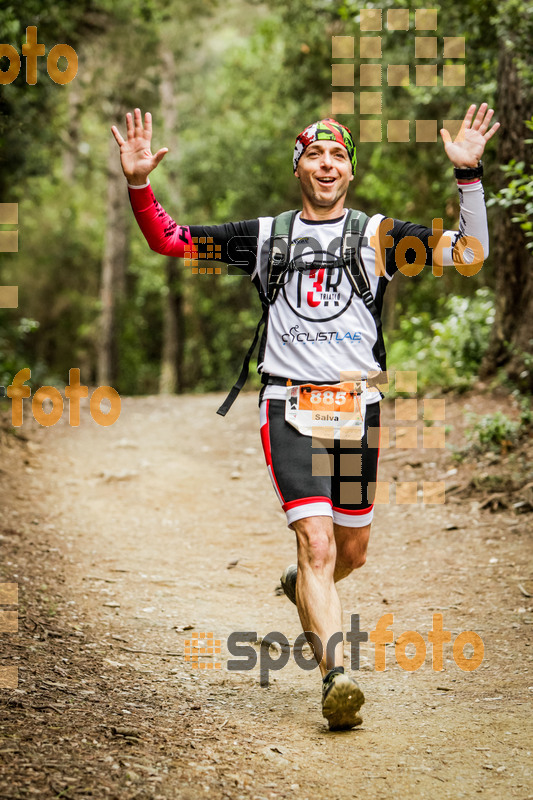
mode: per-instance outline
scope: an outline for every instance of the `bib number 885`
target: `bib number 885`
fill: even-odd
[[[336,392],[330,391],[320,391],[316,390],[311,392],[310,401],[311,403],[316,404],[323,403],[327,405],[335,404],[336,405],[343,405],[346,401],[346,391],[340,391]]]

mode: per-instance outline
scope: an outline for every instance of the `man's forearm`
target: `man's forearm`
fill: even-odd
[[[188,227],[180,227],[167,213],[157,201],[148,182],[142,186],[128,185],[130,200],[136,220],[151,249],[160,254],[176,257],[183,257],[185,251],[195,251],[196,249],[192,243],[191,235]]]
[[[482,181],[478,180],[473,182],[458,184],[460,200],[460,210],[459,231],[445,230],[443,236],[449,236],[450,244],[440,249],[438,261],[441,266],[450,266],[460,263],[471,263],[487,257],[489,252],[489,240],[486,209]],[[437,253],[437,249],[434,253],[434,260]]]

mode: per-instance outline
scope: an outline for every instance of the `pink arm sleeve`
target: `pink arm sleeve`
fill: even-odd
[[[188,258],[196,251],[196,247],[192,244],[191,236],[189,228],[180,226],[169,216],[156,199],[150,185],[139,188],[129,187],[129,197],[136,220],[151,249],[160,254],[177,257],[183,257],[186,249]]]

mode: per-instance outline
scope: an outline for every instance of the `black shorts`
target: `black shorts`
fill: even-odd
[[[379,451],[380,402],[367,404],[365,420],[365,435],[360,447],[346,446],[349,442],[339,441],[319,442],[312,437],[303,435],[285,420],[285,401],[275,400],[264,400],[261,404],[261,439],[270,476],[276,492],[285,512],[289,526],[298,519],[313,516],[331,516],[335,523],[349,527],[360,527],[368,524],[372,521]]]

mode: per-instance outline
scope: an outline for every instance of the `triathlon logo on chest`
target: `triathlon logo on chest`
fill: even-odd
[[[283,295],[291,310],[300,318],[309,321],[323,322],[335,319],[345,312],[351,304],[353,295],[353,287],[346,281],[344,285],[344,292],[340,292],[345,270],[341,266],[331,267],[322,266],[310,269],[308,265],[302,261],[291,274],[289,279],[283,287]],[[346,292],[347,285],[351,291]]]

